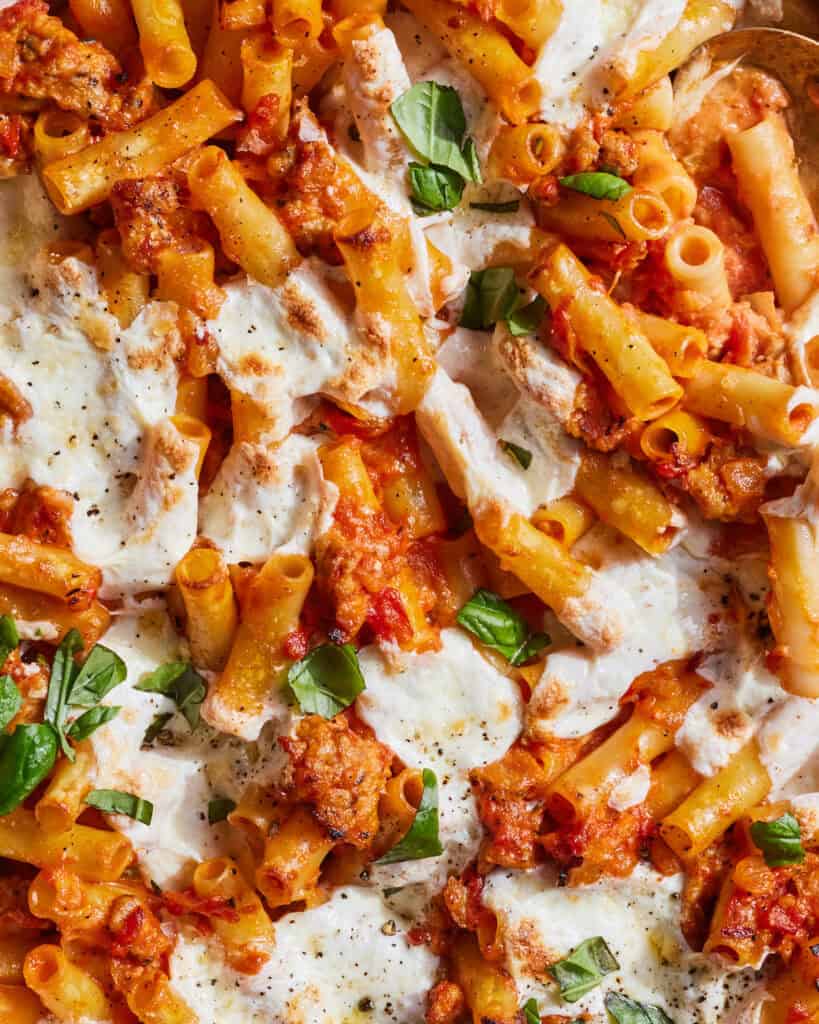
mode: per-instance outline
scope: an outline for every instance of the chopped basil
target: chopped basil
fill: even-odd
[[[14,621],[9,615],[0,616],[0,668],[10,653],[18,647],[20,641],[19,634]]]
[[[598,200],[606,200],[617,201],[631,191],[631,185],[621,177],[610,173],[597,171],[599,172],[585,172],[558,179],[560,185],[571,190],[580,192]]]
[[[452,87],[429,81],[417,83],[392,102],[390,110],[400,130],[417,153],[431,163],[449,169],[467,180],[480,182],[481,178],[474,144],[471,139],[465,140],[466,120],[458,92]]]
[[[526,305],[513,311],[506,319],[506,326],[513,336],[522,336],[536,333],[543,319],[547,306],[546,301],[541,296],[537,296],[533,301]]]
[[[549,636],[544,633],[531,634],[527,625],[519,614],[496,594],[480,588],[460,610],[456,621],[485,644],[503,654],[512,665],[517,666],[532,658],[551,642]]]
[[[68,706],[68,698],[74,676],[78,669],[73,657],[84,647],[80,633],[75,629],[71,629],[65,636],[56,650],[52,664],[43,720],[53,727],[63,752],[72,762],[76,757],[65,736],[64,727]]]
[[[85,803],[107,813],[113,813],[125,815],[146,825],[150,825],[153,817],[153,804],[149,801],[128,793],[112,789],[100,789],[89,792],[85,799]]]
[[[90,709],[76,719],[69,728],[67,734],[72,739],[78,741],[84,740],[100,727],[115,718],[121,709],[119,706],[99,705]]]
[[[77,665],[74,656],[83,649],[83,640],[78,631],[72,628],[57,647],[52,665],[44,715],[44,719],[54,730],[64,754],[73,762],[75,754],[66,737],[70,735],[73,739],[81,739],[113,717],[117,713],[97,709],[100,700],[125,679],[127,672],[125,664],[116,653],[101,645],[94,645],[81,667]],[[95,716],[83,715],[67,729],[66,724],[70,709],[79,707],[95,709]],[[83,719],[85,724],[74,731],[75,724]]]
[[[453,209],[460,202],[464,187],[464,179],[457,173],[446,167],[434,165],[426,166],[414,162],[409,164],[409,175],[412,192],[412,199],[417,208],[416,212],[422,215]]]
[[[236,805],[234,801],[228,798],[217,797],[209,801],[207,811],[209,824],[212,825],[225,820],[230,813],[235,809]]]
[[[518,212],[520,205],[520,200],[515,199],[510,201],[498,202],[484,202],[480,201],[470,202],[469,207],[473,209],[502,214]]]
[[[311,650],[303,659],[291,666],[288,675],[288,685],[303,712],[318,714],[327,719],[332,718],[354,702],[358,694],[365,689],[365,682],[361,672],[355,648],[350,644],[325,643]]]
[[[568,1002],[575,1002],[600,983],[605,975],[618,968],[619,964],[602,937],[596,936],[584,941],[566,957],[550,966],[549,971],[559,985],[562,998]]]
[[[496,267],[471,272],[460,322],[462,326],[472,329],[491,329],[498,321],[507,319],[519,306],[521,294],[515,279],[515,273],[512,267]]]
[[[627,237],[622,227],[616,217],[606,212],[601,212],[601,214],[613,229],[624,239]]]
[[[535,998],[530,998],[523,1006],[522,1011],[524,1018],[524,1024],[541,1024],[541,1019],[538,1008],[537,1002]]]
[[[91,650],[87,658],[72,681],[68,702],[71,706],[94,707],[115,687],[125,680],[127,672],[124,662],[116,653],[98,643]]]
[[[423,790],[421,799],[412,824],[404,837],[375,863],[380,864],[390,864],[410,860],[422,859],[439,856],[443,851],[439,838],[438,803],[438,789],[436,774],[428,768],[422,771]]]
[[[11,676],[3,674],[0,678],[0,732],[5,730],[18,712],[22,704],[21,695]]]
[[[0,815],[6,815],[16,808],[46,777],[54,765],[58,748],[56,731],[48,724],[21,724],[9,735],[0,737]]]
[[[804,862],[805,852],[801,842],[801,830],[798,820],[791,814],[787,812],[773,821],[756,821],[751,825],[750,832],[753,842],[762,853],[768,866],[775,867]]]
[[[150,746],[172,718],[174,717],[174,712],[157,713],[146,729],[141,744],[142,747]]]
[[[622,994],[615,992],[608,992],[605,997],[605,1006],[611,1018],[618,1024],[673,1024],[673,1020],[659,1007],[652,1004],[642,1004]]]
[[[184,716],[192,730],[196,728],[200,721],[200,710],[207,691],[206,683],[189,662],[180,661],[164,664],[148,675],[134,688],[139,691],[158,693],[171,699],[177,705],[177,711]]]
[[[532,452],[512,442],[501,439],[498,443],[503,452],[515,461],[524,471],[530,467],[532,460]]]

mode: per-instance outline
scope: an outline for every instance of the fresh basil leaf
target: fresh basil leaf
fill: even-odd
[[[602,937],[596,936],[584,941],[566,957],[550,966],[548,970],[559,985],[562,998],[568,1002],[575,1002],[600,983],[605,975],[618,968],[619,964]]]
[[[670,1017],[658,1006],[651,1004],[642,1004],[620,993],[614,992],[608,992],[605,997],[605,1006],[611,1018],[618,1024],[674,1024]]]
[[[478,201],[474,202],[470,202],[469,207],[473,209],[502,214],[518,212],[520,205],[520,201],[516,199],[503,202],[484,202]]]
[[[168,723],[174,716],[174,712],[168,712],[156,714],[146,729],[141,744],[142,747],[150,746],[156,738],[163,730]]]
[[[9,615],[0,616],[0,667],[2,666],[9,654],[19,646],[20,638],[14,621]]]
[[[517,666],[532,657],[550,642],[550,638],[543,632],[531,636],[525,621],[514,609],[497,595],[485,589],[478,589],[458,613],[456,621],[485,644],[503,654],[511,664]]]
[[[524,664],[531,659],[535,657],[546,647],[551,643],[551,638],[546,632],[539,632],[530,636],[521,646],[509,660],[512,665],[516,667]]]
[[[466,139],[462,150],[464,158],[470,171],[469,178],[472,182],[479,184],[482,183],[482,174],[476,146],[471,136]]]
[[[3,674],[0,678],[0,732],[6,729],[22,706],[22,697],[11,676]]]
[[[10,813],[44,780],[54,766],[58,747],[57,734],[50,724],[21,724],[11,734],[3,736],[0,745],[0,816]]]
[[[401,132],[418,154],[434,164],[448,168],[467,180],[481,181],[474,145],[464,144],[466,121],[460,97],[454,88],[427,81],[417,83],[391,103],[390,110]]]
[[[209,824],[212,825],[225,820],[230,813],[235,809],[236,805],[234,801],[228,798],[217,797],[209,801],[207,811]]]
[[[540,326],[544,316],[547,306],[545,299],[541,296],[537,296],[534,300],[525,306],[512,311],[506,319],[506,325],[511,334],[516,337],[535,334]]]
[[[606,212],[601,212],[601,214],[613,229],[625,240],[627,237],[622,227],[616,217]]]
[[[495,267],[479,271],[472,271],[467,287],[465,302],[460,322],[462,326],[472,329],[490,329],[500,320],[505,320],[516,310],[520,303],[520,291],[516,282],[513,267]]]
[[[461,199],[464,187],[464,180],[459,174],[445,167],[433,165],[427,166],[412,162],[409,166],[409,175],[413,201],[422,207],[422,213],[429,213],[450,210],[457,206]]]
[[[122,708],[118,706],[99,705],[90,709],[72,722],[67,734],[70,738],[76,741],[80,741],[87,738],[101,726],[115,718]]]
[[[632,186],[622,178],[609,172],[586,172],[560,178],[558,183],[565,188],[588,195],[597,200],[604,200],[617,201],[631,191]]]
[[[805,852],[801,842],[801,830],[798,820],[791,814],[787,812],[773,821],[757,821],[752,824],[750,830],[752,841],[763,854],[767,866],[774,867],[804,862]]]
[[[92,649],[73,680],[67,698],[67,703],[72,706],[93,707],[115,687],[124,681],[127,675],[127,670],[124,662],[116,653],[98,643]]]
[[[78,668],[73,657],[83,649],[83,640],[77,629],[71,629],[65,636],[57,648],[52,665],[43,720],[52,726],[65,756],[71,761],[75,761],[75,754],[67,740],[63,730],[68,704],[68,697]]]
[[[355,648],[350,644],[339,645],[331,643],[325,643],[313,649],[303,659],[291,666],[288,675],[288,684],[303,713],[316,713],[327,719],[332,718],[354,702],[358,694],[365,689],[365,682],[361,672]]]
[[[439,838],[438,801],[438,787],[435,772],[425,768],[422,772],[423,790],[421,799],[412,824],[404,837],[375,863],[380,864],[390,864],[410,860],[422,859],[439,856],[443,851]]]
[[[498,443],[501,450],[517,463],[520,468],[526,470],[530,467],[532,460],[532,452],[512,442],[501,439]]]
[[[206,682],[193,668],[189,662],[173,662],[159,667],[134,687],[139,691],[159,693],[174,701],[178,710],[186,719],[191,729],[195,729],[200,720],[200,709],[207,692]]]
[[[541,1024],[541,1019],[538,1008],[537,1002],[535,998],[530,998],[523,1006],[522,1011],[524,1018],[524,1024]]]
[[[150,825],[153,817],[153,804],[149,801],[128,793],[112,789],[100,789],[89,792],[85,798],[85,803],[107,813],[113,813],[125,815],[146,825]]]

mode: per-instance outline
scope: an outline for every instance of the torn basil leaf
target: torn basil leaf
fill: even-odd
[[[530,998],[523,1006],[522,1011],[524,1018],[524,1024],[541,1024],[541,1020],[536,999]]]
[[[157,713],[146,729],[141,742],[142,747],[150,746],[157,737],[163,730],[174,715],[174,712]]]
[[[82,637],[76,629],[71,629],[62,640],[55,653],[52,665],[44,713],[44,721],[52,726],[64,754],[73,762],[76,755],[65,737],[64,728],[68,705],[68,700],[74,678],[79,669],[73,657],[83,649]]]
[[[597,172],[585,172],[560,178],[558,183],[565,188],[588,195],[594,199],[616,201],[620,199],[632,190],[632,186],[622,178],[613,174],[599,171]]]
[[[288,675],[288,684],[302,712],[318,714],[327,719],[332,718],[354,702],[358,694],[366,688],[355,649],[351,643],[341,644],[325,643],[311,650],[303,659],[291,666]]]
[[[537,296],[532,302],[513,311],[506,319],[506,325],[511,334],[516,337],[535,334],[539,328],[548,306],[542,296]]]
[[[58,748],[57,734],[50,724],[19,724],[11,734],[0,737],[0,815],[6,815],[16,808],[46,777],[54,766]]]
[[[512,442],[501,439],[498,443],[501,450],[517,463],[520,468],[526,470],[530,467],[532,460],[532,452]]]
[[[511,606],[497,595],[485,589],[479,589],[458,613],[456,621],[486,645],[500,652],[514,667],[523,664],[550,643],[550,637],[544,633],[531,634],[525,621]]]
[[[0,678],[0,733],[7,728],[22,706],[22,697],[11,676],[3,674]]]
[[[116,653],[98,643],[92,649],[72,681],[68,698],[68,704],[80,707],[93,707],[115,687],[125,680],[127,673],[125,663]]]
[[[516,199],[503,202],[474,201],[469,203],[470,208],[483,211],[502,214],[517,212],[520,206],[520,201]]]
[[[207,692],[205,680],[194,669],[190,663],[181,661],[164,664],[143,679],[135,687],[138,691],[159,693],[171,699],[176,705],[178,711],[184,716],[192,730],[196,728],[200,721],[200,709]]]
[[[385,854],[374,863],[383,865],[438,856],[444,851],[439,837],[438,800],[437,779],[435,773],[429,769],[424,769],[422,773],[423,789],[421,799],[412,824],[406,834]]]
[[[423,215],[454,209],[461,200],[464,187],[464,180],[460,175],[446,167],[434,165],[425,166],[414,162],[409,164],[409,175],[413,202],[421,209],[415,211]]]
[[[507,319],[519,306],[521,294],[516,282],[514,269],[510,267],[495,267],[479,271],[472,271],[468,282],[465,301],[460,322],[461,326],[472,329],[491,329],[498,321]]]
[[[612,1020],[618,1024],[673,1024],[671,1018],[658,1006],[651,1004],[642,1004],[620,993],[614,992],[608,992],[605,997],[605,1007]]]
[[[9,654],[19,646],[20,640],[19,634],[14,620],[8,615],[4,615],[0,617],[0,668],[2,666]]]
[[[548,970],[559,985],[562,998],[568,1002],[575,1002],[599,984],[605,975],[617,969],[620,965],[601,936],[595,936],[584,941],[566,957],[550,966]]]
[[[752,824],[750,830],[751,839],[764,856],[766,864],[771,867],[775,867],[804,862],[805,852],[801,840],[801,829],[798,821],[791,813],[787,812],[773,821],[757,821]]]
[[[450,169],[466,180],[480,182],[480,172],[474,145],[471,139],[465,141],[466,121],[460,97],[454,88],[429,81],[417,83],[391,103],[390,110],[401,132],[418,154],[433,164]]]
[[[225,820],[230,813],[235,809],[236,805],[234,801],[228,798],[217,797],[209,801],[207,811],[209,825],[212,825]]]
[[[87,738],[100,727],[115,718],[121,709],[120,706],[99,705],[91,708],[73,721],[67,733],[70,738],[78,742]]]
[[[153,804],[149,801],[128,793],[112,789],[100,789],[89,792],[85,798],[85,803],[103,812],[121,814],[129,817],[146,825],[150,825],[153,817]]]

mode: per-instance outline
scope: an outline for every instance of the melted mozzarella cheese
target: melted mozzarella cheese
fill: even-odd
[[[317,456],[318,443],[312,439],[292,434],[275,448],[244,442],[234,444],[200,504],[200,533],[216,543],[228,562],[263,562],[275,549],[304,554],[310,553],[313,540],[327,529],[335,504],[335,488],[324,481],[320,462]]]
[[[640,865],[629,879],[608,879],[603,883],[579,887],[556,887],[556,877],[548,868],[516,873],[496,871],[488,877],[483,892],[483,903],[497,914],[500,936],[507,954],[507,964],[518,987],[520,1003],[535,997],[540,1014],[589,1013],[596,1019],[605,1020],[604,996],[607,991],[618,990],[641,1002],[660,1005],[677,1024],[715,1024],[756,980],[753,971],[725,974],[716,962],[691,953],[675,922],[679,916],[678,903],[683,881],[682,875],[663,877]],[[545,974],[548,965],[572,952],[584,939],[601,935],[619,963],[619,969],[605,976],[601,983],[569,1008]]]
[[[612,650],[598,655],[585,648],[569,648],[549,654],[527,710],[527,729],[534,734],[554,734],[565,737],[582,735],[614,716],[618,702],[636,676],[668,660],[683,657],[712,645],[717,637],[717,623],[726,612],[721,601],[726,585],[720,573],[707,562],[695,559],[680,547],[669,550],[661,559],[653,559],[624,538],[599,525],[579,541],[572,553],[597,569],[597,577],[611,588],[627,626],[623,641]]]
[[[391,391],[389,359],[374,345],[367,343],[354,325],[350,310],[344,308],[335,297],[318,260],[306,260],[289,275],[285,283],[275,290],[249,279],[236,280],[226,286],[227,297],[216,319],[207,325],[220,348],[218,368],[229,387],[257,403],[267,419],[265,440],[274,442],[283,439],[308,410],[305,399],[323,393],[356,402],[373,390]]]
[[[20,486],[26,479],[67,491],[75,497],[71,526],[76,554],[103,569],[103,596],[113,597],[169,584],[174,566],[196,535],[196,488],[189,447],[167,421],[175,407],[178,372],[174,359],[181,345],[172,310],[162,303],[150,303],[125,331],[106,311],[94,269],[73,258],[56,265],[39,255],[28,270],[33,289],[24,307],[7,309],[0,330],[2,371],[30,403],[33,415],[13,431],[7,423],[0,451],[0,476],[6,486]]]
[[[442,886],[448,874],[462,870],[476,854],[483,834],[468,777],[471,768],[500,759],[518,735],[521,727],[521,701],[517,686],[491,666],[461,630],[449,629],[441,633],[442,650],[420,654],[384,653],[373,647],[364,649],[359,657],[367,688],[357,699],[358,715],[373,728],[377,736],[409,767],[433,769],[438,778],[440,837],[445,850],[440,858],[371,868],[373,879],[388,886],[424,883],[431,893]]]
[[[765,649],[743,629],[728,629],[720,642],[720,649],[706,657],[697,667],[697,673],[711,683],[711,688],[691,706],[676,736],[676,744],[686,755],[697,772],[705,776],[713,775],[730,760],[753,735],[762,716],[786,697],[777,678],[765,666]]]
[[[564,3],[560,20],[555,31],[540,50],[534,70],[542,89],[541,113],[544,120],[573,128],[581,121],[587,110],[603,107],[610,97],[613,68],[626,74],[633,68],[640,53],[654,49],[678,22],[685,8],[685,0],[590,0],[583,4]]]
[[[0,237],[4,243],[0,247],[0,320],[7,319],[6,309],[22,310],[32,295],[26,276],[39,250],[48,243],[71,236],[71,223],[57,212],[46,195],[36,175],[29,174],[0,181]]]
[[[188,931],[181,936],[171,960],[170,971],[173,986],[199,1016],[201,1024],[270,1024],[271,1020],[283,1024],[414,1024],[423,1017],[426,995],[436,978],[437,960],[424,946],[409,945],[402,925],[374,890],[354,887],[336,889],[326,904],[284,916],[276,922],[276,944],[272,957],[257,975],[238,974],[225,965],[215,940],[208,942]]]
[[[819,745],[819,706],[815,700],[790,696],[763,719],[757,735],[760,759],[771,778],[773,794],[777,794],[802,770],[811,765],[816,771],[816,759],[814,755]]]
[[[231,852],[236,837],[226,825],[210,826],[207,821],[207,804],[215,795],[238,800],[248,781],[266,781],[278,776],[285,759],[275,743],[265,741],[257,746],[220,736],[202,726],[193,734],[180,716],[171,724],[173,729],[145,750],[142,746],[145,731],[159,713],[173,712],[174,706],[165,696],[137,691],[134,686],[158,666],[181,658],[180,643],[166,615],[160,612],[140,617],[128,616],[117,618],[105,638],[105,644],[123,657],[129,673],[126,680],[108,696],[107,703],[122,706],[118,715],[90,737],[97,761],[96,786],[130,792],[154,803],[154,813],[150,827],[123,816],[112,816],[113,825],[132,840],[142,873],[162,886],[187,884],[190,868],[196,862]]]

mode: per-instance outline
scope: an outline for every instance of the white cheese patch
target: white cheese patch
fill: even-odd
[[[819,346],[819,291],[814,291],[804,303],[791,314],[784,326],[784,332],[788,345],[792,364],[799,375],[799,383],[806,385],[812,384],[812,372],[808,362],[808,354],[806,350],[810,343],[814,343],[812,347]]]
[[[733,629],[728,627],[720,641],[719,649],[706,657],[697,667],[697,672],[712,684],[712,688],[705,693],[691,706],[676,737],[676,744],[686,755],[696,771],[705,776],[711,776],[726,764],[752,737],[761,718],[786,697],[777,677],[765,667],[765,651],[758,639],[744,629]]]
[[[193,735],[181,715],[168,724],[172,731],[142,750],[144,733],[157,714],[174,711],[174,704],[162,695],[140,692],[133,687],[160,665],[183,658],[177,637],[166,614],[159,612],[148,615],[118,617],[103,641],[123,658],[128,670],[127,679],[106,698],[106,703],[122,706],[118,716],[92,734],[91,741],[97,761],[95,787],[119,789],[151,801],[155,807],[150,827],[119,815],[111,818],[116,828],[132,840],[142,873],[162,886],[187,884],[192,866],[200,860],[232,852],[231,831],[226,825],[209,826],[207,819],[207,802],[216,796],[238,800],[247,782],[276,778],[284,763],[284,755],[269,737],[255,747],[217,734],[202,725]]]
[[[623,537],[598,524],[575,545],[572,553],[597,569],[597,578],[611,589],[627,628],[620,646],[598,655],[585,648],[574,647],[556,651],[546,658],[543,671],[527,710],[527,730],[535,735],[554,734],[565,737],[582,735],[614,716],[619,700],[636,676],[665,661],[690,655],[711,645],[717,639],[717,623],[725,611],[720,599],[725,591],[725,581],[708,561],[695,559],[679,545],[659,559],[652,558]]]
[[[436,980],[437,958],[423,946],[410,946],[402,924],[373,889],[349,887],[335,890],[330,899],[319,907],[289,914],[276,921],[276,944],[272,957],[257,975],[237,974],[224,963],[215,940],[209,942],[188,931],[181,935],[169,965],[173,987],[198,1014],[201,1024],[269,1024],[273,1021],[289,1024],[416,1024],[423,1016],[427,993]]]
[[[806,698],[790,696],[764,718],[757,734],[760,758],[771,779],[774,799],[796,776],[800,769],[804,772],[807,767],[817,768],[815,754],[819,741],[819,702]]]
[[[174,358],[181,346],[172,312],[164,303],[150,303],[126,331],[107,313],[93,268],[73,258],[55,266],[41,255],[28,270],[34,290],[23,310],[9,310],[0,327],[2,371],[32,405],[32,415],[14,433],[7,423],[0,447],[0,478],[5,486],[20,486],[26,479],[67,491],[75,497],[71,526],[76,555],[104,569],[103,595],[114,596],[169,583],[173,566],[195,535],[195,488],[182,472],[173,489],[163,485],[161,438],[176,437],[173,447],[185,446],[166,419],[174,412],[178,374]],[[138,504],[147,512],[151,502],[163,506],[163,518],[145,535]]]
[[[218,368],[228,387],[253,400],[268,418],[265,442],[282,440],[310,408],[304,400],[321,393],[357,401],[376,388],[389,391],[390,365],[361,335],[353,323],[352,310],[342,306],[328,285],[331,275],[325,275],[319,260],[306,260],[275,290],[246,277],[226,284],[227,297],[216,319],[207,324],[220,349]]]
[[[438,363],[452,380],[467,387],[482,417],[493,431],[511,410],[518,398],[518,392],[495,348],[492,337],[488,332],[456,327],[446,340],[437,353]]]
[[[521,199],[518,211],[502,214],[470,209],[469,197],[477,199],[479,192],[471,189],[465,200],[446,218],[426,229],[427,237],[456,264],[462,265],[472,270],[479,270],[489,266],[522,262],[532,252],[537,235],[533,215],[525,199]]]
[[[276,447],[241,442],[234,444],[221,466],[207,493],[199,504],[199,532],[217,544],[228,562],[263,562],[274,550],[282,548],[289,552],[309,554],[314,538],[325,532],[337,498],[334,486],[324,481],[320,462],[317,456],[318,443],[314,439],[292,434]]]
[[[425,883],[430,895],[444,884],[447,875],[461,871],[477,852],[483,835],[468,777],[470,769],[499,759],[520,733],[522,705],[518,687],[489,664],[460,629],[451,629],[441,632],[442,650],[419,654],[390,653],[389,658],[375,647],[364,648],[359,656],[366,687],[355,704],[360,717],[375,730],[376,736],[409,767],[433,769],[438,779],[440,836],[445,852],[436,860],[412,861],[371,869],[371,878],[386,886]]]
[[[0,321],[8,317],[3,307],[23,309],[30,298],[30,289],[26,280],[26,275],[39,250],[49,242],[72,236],[70,222],[59,214],[48,199],[36,174],[27,174],[0,181],[0,237],[2,241],[0,248]]]
[[[640,53],[654,50],[679,21],[685,7],[685,0],[587,0],[585,4],[565,3],[557,28],[541,49],[535,65],[535,74],[541,85],[542,93],[541,113],[544,120],[574,129],[589,109],[596,110],[611,101],[612,69],[626,75],[632,70]]]
[[[648,794],[651,782],[651,770],[649,765],[642,764],[633,773],[620,779],[613,788],[608,800],[608,807],[620,812],[644,802]]]
[[[544,981],[545,965],[565,956],[589,937],[602,936],[618,961],[619,969],[605,976],[602,983],[569,1007],[574,1014],[588,1013],[596,1020],[605,1020],[604,996],[609,990],[622,991],[638,1001],[661,1006],[677,1024],[716,1024],[756,980],[752,971],[725,974],[717,964],[700,955],[691,954],[677,924],[683,875],[664,877],[640,865],[628,879],[608,879],[603,883],[579,887],[556,887],[556,875],[547,868],[524,872],[495,871],[487,878],[482,902],[497,914],[500,936],[507,952],[507,963],[518,988],[520,1003],[535,997],[540,1014],[567,1013],[567,1004],[562,1001],[556,986]]]

